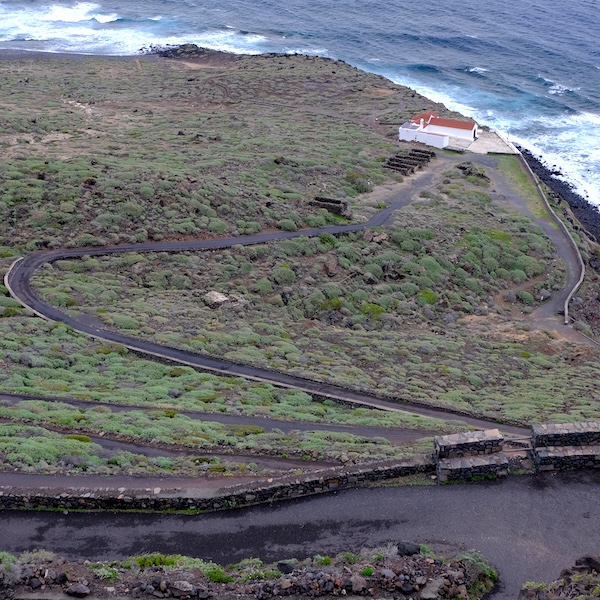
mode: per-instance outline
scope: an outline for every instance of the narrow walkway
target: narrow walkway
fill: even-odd
[[[115,342],[142,353],[202,369],[302,390],[316,396],[389,411],[408,412],[444,419],[456,419],[467,423],[478,429],[498,427],[506,434],[521,435],[528,433],[527,428],[500,424],[494,421],[461,414],[454,411],[422,406],[415,403],[405,403],[293,375],[164,346],[95,327],[68,315],[40,300],[30,286],[30,278],[41,265],[61,259],[135,252],[177,251],[227,248],[236,245],[260,244],[270,241],[317,235],[324,233],[336,234],[362,230],[383,225],[395,212],[413,201],[419,190],[431,185],[439,174],[449,166],[465,160],[464,156],[443,155],[435,164],[415,176],[391,199],[388,207],[372,216],[367,222],[292,232],[278,232],[225,239],[178,242],[151,243],[95,248],[63,249],[33,253],[15,263],[5,278],[5,282],[14,297],[40,317],[66,323],[76,330],[95,338]],[[567,287],[531,316],[538,327],[547,328],[558,327],[557,306],[569,291],[578,276],[576,272],[577,262],[570,244],[566,241],[562,232],[551,225],[548,219],[539,218],[532,214],[524,201],[493,168],[498,160],[494,156],[470,154],[468,158],[476,164],[489,167],[495,192],[495,200],[519,211],[536,221],[555,245],[567,268]],[[580,343],[588,341],[570,328],[565,328],[564,335]]]
[[[502,176],[493,168],[497,163],[497,159],[492,156],[473,155],[468,158],[474,163],[488,168],[487,172],[492,182],[491,188],[495,190],[493,200],[501,205],[517,210],[538,225],[555,246],[558,255],[563,262],[565,269],[565,285],[561,290],[553,291],[552,297],[539,306],[530,314],[523,318],[527,323],[540,330],[553,331],[559,338],[587,346],[594,346],[592,342],[573,328],[565,325],[562,316],[564,312],[564,304],[572,289],[577,285],[580,275],[580,267],[578,257],[570,242],[556,225],[550,215],[539,217],[532,213],[525,199],[521,196],[507,183],[506,178]]]
[[[432,436],[433,432],[420,429],[408,429],[393,427],[383,427],[360,425],[334,425],[321,420],[317,422],[305,421],[285,421],[267,417],[204,412],[197,410],[179,409],[169,405],[168,409],[175,409],[177,413],[194,420],[220,423],[226,425],[246,425],[262,427],[268,431],[278,429],[284,432],[297,431],[326,431],[346,433],[367,437],[382,437],[394,444],[405,443]],[[136,405],[73,399],[66,397],[53,397],[0,393],[0,402],[9,405],[14,405],[23,400],[40,400],[46,402],[61,403],[86,410],[95,406],[101,406],[109,408],[112,412],[123,412],[133,410],[163,410],[163,407],[154,407],[147,405]]]

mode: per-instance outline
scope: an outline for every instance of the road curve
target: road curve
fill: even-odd
[[[494,600],[515,600],[522,584],[527,580],[542,581],[556,578],[561,570],[586,553],[597,554],[600,519],[597,490],[600,483],[600,472],[589,471],[509,478],[501,482],[429,487],[425,486],[351,490],[241,509],[192,516],[119,513],[76,513],[21,511],[0,511],[3,550],[14,552],[46,548],[74,559],[113,560],[148,552],[181,553],[225,564],[234,563],[251,556],[273,561],[316,554],[333,555],[345,550],[357,551],[361,547],[376,547],[400,540],[413,540],[450,553],[458,545],[462,550],[475,549],[483,553],[499,571],[503,587],[491,596]],[[151,482],[165,489],[166,481]]]
[[[230,376],[240,376],[248,379],[301,390],[310,394],[352,404],[390,411],[407,412],[449,420],[460,420],[480,429],[500,426],[498,422],[491,419],[474,417],[470,415],[449,409],[429,407],[400,399],[390,399],[324,382],[320,382],[299,376],[175,348],[132,337],[84,323],[41,300],[32,289],[30,280],[35,271],[44,265],[58,260],[136,252],[177,252],[195,250],[217,250],[239,245],[253,245],[301,237],[312,237],[324,234],[344,234],[384,225],[394,212],[411,203],[419,190],[431,184],[439,170],[464,157],[454,158],[443,157],[436,160],[436,167],[416,175],[390,202],[389,206],[374,215],[366,222],[347,225],[339,225],[288,232],[281,231],[228,238],[192,241],[166,242],[151,242],[113,246],[61,249],[36,252],[14,262],[5,277],[5,285],[16,300],[42,318],[65,323],[75,330],[95,338],[116,343],[143,354]],[[506,433],[518,435],[527,434],[528,430],[518,425],[501,424],[501,429]],[[473,161],[491,166],[492,157],[473,157]],[[525,207],[523,203],[510,198],[513,204],[538,221]],[[557,237],[555,231],[546,231],[552,239]],[[570,263],[570,255],[565,262]]]
[[[138,352],[201,369],[301,390],[310,394],[349,403],[388,411],[409,412],[442,419],[460,420],[480,429],[497,427],[498,423],[489,419],[477,418],[454,411],[427,407],[401,400],[395,401],[330,384],[251,365],[200,354],[131,337],[84,323],[41,300],[32,289],[30,280],[35,271],[45,264],[64,259],[117,254],[129,252],[178,252],[188,250],[207,250],[227,248],[236,245],[249,245],[306,236],[317,236],[324,233],[335,234],[357,231],[382,225],[393,212],[410,203],[414,194],[414,187],[402,191],[391,205],[364,223],[336,226],[292,232],[277,232],[223,239],[177,242],[149,243],[75,249],[62,249],[32,253],[25,258],[14,262],[5,277],[5,283],[13,297],[42,318],[65,323],[74,329],[91,337],[119,344]],[[528,433],[525,427],[502,425],[503,431],[519,435]],[[423,179],[430,181],[433,174]]]

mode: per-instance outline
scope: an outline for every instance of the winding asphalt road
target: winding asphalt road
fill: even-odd
[[[409,539],[442,547],[458,545],[482,551],[499,570],[505,586],[493,596],[498,599],[516,598],[519,588],[525,580],[555,578],[562,567],[569,565],[581,554],[599,551],[596,545],[600,528],[600,513],[597,492],[600,473],[578,473],[512,478],[507,481],[466,486],[416,487],[352,490],[289,502],[194,517],[116,514],[70,514],[15,512],[0,512],[3,549],[13,551],[49,547],[73,557],[99,559],[150,551],[183,553],[227,563],[251,555],[270,560],[379,545],[399,539]],[[400,403],[332,385],[147,342],[85,324],[38,299],[30,286],[31,275],[42,265],[60,259],[131,252],[207,250],[329,233],[338,234],[380,226],[397,210],[411,202],[419,187],[432,183],[434,172],[423,174],[395,197],[390,206],[365,223],[291,232],[281,232],[228,239],[49,251],[32,254],[15,264],[5,279],[14,296],[41,317],[65,323],[84,334],[123,345],[140,352],[199,368],[300,389],[315,395],[388,410],[403,410],[449,419],[452,412]],[[454,417],[480,428],[496,427],[496,422],[454,414]],[[501,425],[501,430],[519,435],[527,429]],[[569,269],[571,260],[556,244]]]
[[[453,163],[462,160],[443,156],[436,160],[435,165],[414,175],[396,196],[389,201],[389,206],[362,223],[286,232],[282,231],[231,238],[194,241],[132,244],[125,245],[44,251],[33,253],[14,263],[5,278],[5,282],[14,298],[42,318],[65,323],[80,332],[92,337],[120,344],[138,352],[198,368],[215,372],[302,390],[310,394],[353,404],[391,411],[408,412],[445,419],[458,419],[480,429],[498,427],[498,423],[489,419],[477,418],[456,411],[426,407],[416,403],[388,399],[327,383],[307,379],[303,377],[200,354],[131,337],[115,332],[93,326],[67,314],[41,300],[32,289],[30,280],[37,269],[44,265],[58,260],[133,252],[177,252],[193,250],[211,250],[228,248],[237,245],[253,245],[299,237],[311,237],[323,234],[341,234],[382,226],[395,212],[413,202],[419,191],[432,184],[436,175]],[[528,433],[524,427],[501,425],[501,429],[507,433],[522,435]]]
[[[356,551],[362,547],[375,547],[399,540],[410,540],[431,545],[438,552],[474,549],[481,551],[499,571],[503,587],[493,595],[494,600],[516,600],[520,586],[527,580],[547,580],[557,578],[561,570],[586,553],[597,554],[600,531],[600,504],[597,493],[600,477],[599,472],[511,477],[501,482],[435,487],[409,487],[353,490],[243,509],[193,516],[104,513],[53,513],[0,511],[0,536],[3,550],[15,552],[47,547],[76,559],[107,560],[153,551],[186,554],[226,564],[254,555],[268,561],[319,554],[335,554],[344,550]]]

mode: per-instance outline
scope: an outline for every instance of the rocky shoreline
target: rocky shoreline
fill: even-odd
[[[534,156],[530,151],[522,147],[518,147],[527,163],[539,179],[551,190],[558,201],[563,200],[567,203],[576,217],[589,234],[596,240],[600,240],[600,212],[597,207],[593,205],[578,193],[570,183],[558,178],[563,173],[549,167],[543,163],[542,158]]]

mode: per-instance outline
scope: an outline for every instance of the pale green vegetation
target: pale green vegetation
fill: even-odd
[[[83,431],[92,435],[106,435],[106,439],[116,438],[144,444],[160,442],[163,446],[188,449],[187,464],[177,466],[177,460],[160,459],[156,466],[177,471],[188,468],[190,463],[210,462],[210,459],[200,460],[197,453],[208,452],[236,452],[244,454],[274,451],[284,457],[328,458],[335,459],[343,452],[350,457],[399,458],[430,447],[431,441],[427,439],[419,445],[402,447],[392,445],[387,439],[379,437],[362,437],[351,433],[320,431],[291,431],[285,433],[277,429],[267,431],[259,426],[229,425],[194,420],[184,415],[173,415],[168,411],[153,410],[143,411],[111,412],[107,407],[94,407],[87,410],[74,408],[65,404],[39,401],[22,401],[12,407],[0,407],[0,417],[22,422],[54,427],[66,431],[72,430]],[[4,425],[0,432],[0,451],[6,463],[13,466],[26,466],[44,469],[58,460],[67,460],[64,466],[85,470],[96,470],[94,466],[107,465],[92,458],[101,450],[103,438],[98,437],[94,443],[82,436],[63,436],[38,427]],[[111,457],[108,465],[127,467],[134,466],[130,452],[124,452],[122,457]],[[72,454],[83,459],[68,462]]]
[[[429,431],[450,431],[463,428],[463,424],[399,413],[387,413],[366,408],[351,409],[328,401],[318,402],[304,392],[276,387],[265,383],[249,382],[243,379],[200,372],[185,366],[166,365],[137,357],[122,346],[95,342],[61,324],[46,322],[37,318],[20,316],[0,320],[0,359],[4,368],[0,371],[0,386],[3,391],[33,395],[63,397],[100,402],[136,405],[176,412],[186,410],[259,416],[287,421],[291,420],[385,427],[404,427]]]
[[[397,213],[381,231],[339,236],[328,235],[208,253],[138,254],[58,262],[39,271],[34,283],[49,302],[101,326],[200,352],[277,369],[391,397],[524,422],[600,418],[596,385],[600,363],[543,333],[530,333],[524,317],[537,307],[540,289],[559,290],[565,278],[552,246],[530,219],[506,208],[480,168],[455,160],[410,206]],[[364,195],[379,184],[403,181],[397,174],[380,167],[396,149],[396,124],[422,109],[446,110],[408,90],[339,62],[300,56],[229,57],[211,53],[197,63],[142,58],[128,61],[107,59],[3,61],[0,66],[5,93],[0,100],[0,269],[3,273],[16,256],[41,248],[248,234],[272,228],[290,231],[342,222],[342,218],[309,204],[318,195],[347,200],[358,220],[371,214],[388,199]],[[140,406],[127,412],[38,401],[0,403],[0,416],[27,433],[6,436],[2,459],[12,467],[26,469],[191,473],[211,466],[231,472],[250,467],[194,461],[192,449],[331,458],[346,452],[353,458],[400,457],[424,450],[426,442],[401,448],[381,439],[318,431],[318,423],[401,427],[435,433],[465,430],[464,424],[314,401],[304,393],[144,360],[118,346],[91,341],[65,327],[31,317],[0,287],[0,391]],[[315,422],[315,432],[286,432],[230,428],[187,418],[183,409]],[[99,435],[185,449],[182,457],[115,456],[85,437]],[[534,188],[512,158],[497,158],[497,166],[533,215],[543,215]],[[201,299],[211,289],[225,294],[231,300],[219,308],[210,308]]]
[[[454,168],[432,189],[422,194],[426,200],[402,209],[386,232],[389,239],[373,241],[372,234],[329,235],[207,253],[128,255],[54,263],[36,276],[35,283],[51,303],[61,297],[72,314],[87,313],[110,327],[172,345],[312,377],[389,396],[524,422],[551,420],[576,420],[600,417],[600,408],[594,399],[599,364],[590,359],[573,372],[571,348],[554,344],[550,335],[530,333],[524,321],[515,328],[514,318],[532,311],[541,288],[560,289],[563,273],[555,268],[555,251],[538,227],[528,219],[495,203],[481,178],[466,177]],[[217,309],[206,305],[202,298],[210,289],[226,294],[231,300]]]
[[[142,58],[130,61],[91,57],[79,63],[69,59],[4,61],[0,66],[4,92],[0,104],[0,224],[0,243],[17,243],[30,249],[65,244],[81,246],[163,239],[176,236],[253,233],[266,226],[292,230],[305,225],[318,226],[336,220],[329,212],[308,207],[307,200],[321,193],[352,198],[393,176],[379,167],[394,149],[392,127],[375,128],[366,122],[378,115],[384,120],[398,118],[435,104],[378,76],[365,73],[343,63],[312,57],[236,57],[213,54],[208,70],[177,61]]]
[[[429,450],[430,442],[396,447],[384,438],[320,431],[317,424],[326,423],[419,429],[428,432],[447,432],[465,430],[464,424],[399,413],[390,414],[365,408],[350,409],[329,401],[316,402],[306,393],[219,375],[198,372],[191,368],[162,364],[137,357],[118,345],[94,342],[64,326],[25,316],[19,311],[20,316],[0,319],[0,386],[3,391],[147,407],[128,411],[113,411],[107,406],[74,407],[66,403],[35,400],[0,402],[0,418],[28,425],[0,424],[0,455],[5,465],[29,472],[155,473],[174,474],[217,473],[249,474],[262,472],[263,468],[212,456],[211,452],[254,454],[262,453],[311,459],[335,459],[343,453],[352,458],[397,458]],[[178,413],[184,410],[262,416],[280,420],[315,422],[315,431],[269,431],[253,426],[229,426],[192,419]],[[139,450],[110,452],[81,435],[65,435],[70,431],[142,444]],[[147,457],[143,455],[143,445],[157,445],[184,449],[182,456]],[[62,434],[43,427],[58,428]]]

